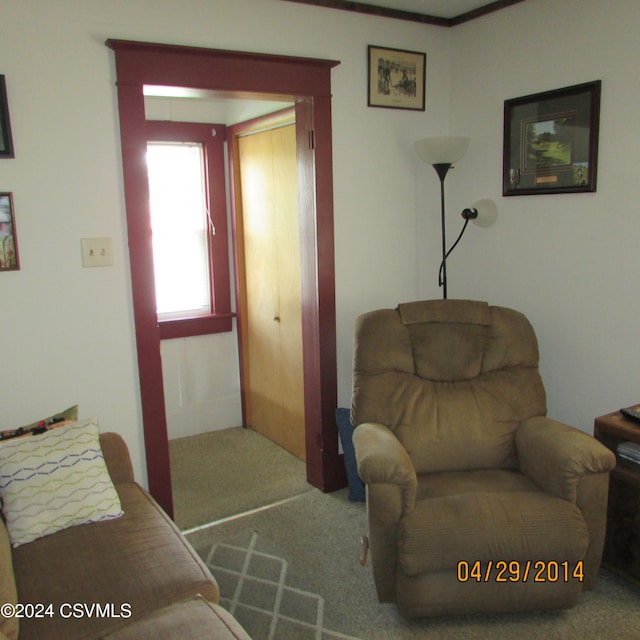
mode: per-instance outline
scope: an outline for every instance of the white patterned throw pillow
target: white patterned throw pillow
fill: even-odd
[[[64,426],[33,437],[16,439],[0,443],[0,495],[3,511],[13,548],[23,544],[72,526],[116,518],[123,514],[118,494],[109,475],[100,446],[97,419],[92,418]]]

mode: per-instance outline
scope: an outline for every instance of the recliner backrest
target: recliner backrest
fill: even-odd
[[[514,432],[520,422],[529,417],[546,414],[546,397],[538,369],[538,346],[534,331],[523,314],[507,308],[491,306],[484,302],[461,300],[433,300],[402,304],[395,310],[387,309],[370,312],[359,317],[356,324],[352,408],[352,421],[355,426],[364,422],[379,422],[391,428],[406,448],[418,473],[447,470],[517,468]]]

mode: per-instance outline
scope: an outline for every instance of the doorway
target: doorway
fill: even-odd
[[[146,145],[144,130],[145,115],[143,90],[146,85],[178,87],[186,91],[220,92],[239,97],[247,95],[286,98],[295,102],[298,160],[301,255],[301,292],[307,480],[321,490],[330,491],[345,485],[344,469],[338,450],[338,441],[334,415],[337,399],[335,336],[335,285],[333,251],[333,222],[331,140],[330,71],[338,62],[114,40],[108,40],[107,45],[115,51],[128,235],[130,251],[133,304],[139,369],[140,392],[149,489],[166,511],[173,513],[159,335],[153,279],[153,258],[150,240],[147,175],[144,160]]]

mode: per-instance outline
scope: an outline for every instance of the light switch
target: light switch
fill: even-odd
[[[81,238],[82,250],[82,262],[84,267],[112,266],[113,262],[112,253],[112,238],[107,237],[103,238]]]

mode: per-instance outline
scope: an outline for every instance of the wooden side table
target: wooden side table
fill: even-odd
[[[608,509],[607,514],[607,530],[603,558],[603,565],[640,585],[640,465],[617,456],[617,465],[610,473]],[[618,444],[628,441],[640,443],[640,424],[627,419],[618,411],[596,418],[594,429],[594,437],[615,453]]]

